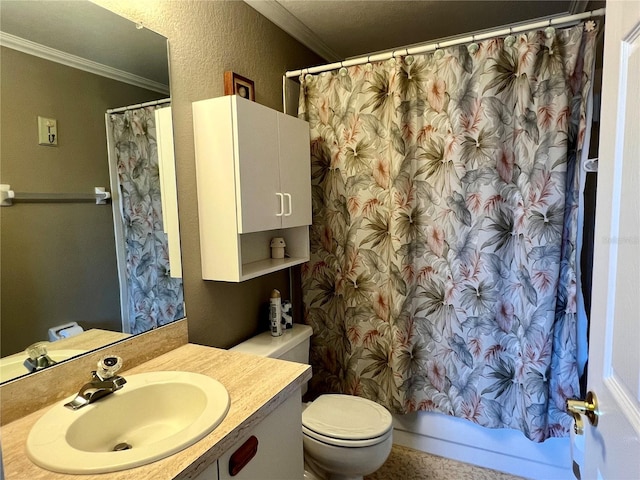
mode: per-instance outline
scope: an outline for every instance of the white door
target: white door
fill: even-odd
[[[585,467],[582,473],[582,479],[607,480],[640,479],[640,1],[607,1],[604,54],[602,103],[595,239],[592,310],[590,334],[588,389],[596,394],[599,402],[598,426],[592,428],[585,419]]]
[[[310,225],[312,216],[311,195],[310,141],[309,126],[307,122],[288,115],[279,113],[278,122],[280,149],[280,187],[285,197],[284,212],[282,220],[282,228]]]

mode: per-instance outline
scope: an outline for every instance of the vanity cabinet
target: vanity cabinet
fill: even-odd
[[[193,103],[193,114],[202,268],[203,279],[239,282],[308,261],[309,257],[309,236],[308,227],[311,223],[311,199],[310,144],[308,123],[238,96],[226,96]],[[283,237],[286,243],[286,255],[284,259],[271,259],[270,240],[274,237]]]
[[[304,475],[303,447],[301,419],[301,396],[299,392],[290,397],[274,411],[253,428],[243,434],[233,447],[208,468],[197,476],[195,480],[301,480]]]

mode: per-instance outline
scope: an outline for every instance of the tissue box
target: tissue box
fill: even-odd
[[[70,322],[65,324],[64,324],[48,329],[49,341],[53,342],[62,338],[66,338],[80,334],[84,331],[82,327],[76,322]]]

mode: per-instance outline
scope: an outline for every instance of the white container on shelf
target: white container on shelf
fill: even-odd
[[[271,258],[276,259],[283,259],[285,256],[285,251],[286,243],[283,237],[276,237],[271,240],[270,246],[271,248]]]
[[[280,336],[283,334],[282,321],[282,302],[280,293],[276,288],[271,292],[269,313],[270,323],[270,330],[272,336]]]

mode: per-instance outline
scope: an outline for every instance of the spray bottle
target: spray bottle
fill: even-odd
[[[282,315],[281,297],[280,293],[276,288],[271,292],[269,313],[270,325],[271,336],[281,336],[283,333],[281,321]]]

